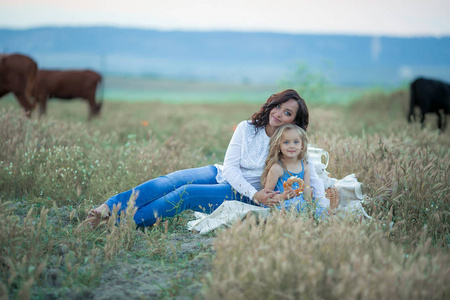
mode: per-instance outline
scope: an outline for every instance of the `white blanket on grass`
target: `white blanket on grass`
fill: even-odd
[[[228,226],[232,225],[235,221],[244,218],[249,212],[256,214],[266,217],[271,209],[248,204],[234,200],[231,201],[225,201],[214,211],[210,214],[207,214],[199,212],[195,212],[194,216],[198,219],[191,221],[189,221],[187,226],[189,230],[199,232],[200,234],[204,234],[209,232],[221,226]]]

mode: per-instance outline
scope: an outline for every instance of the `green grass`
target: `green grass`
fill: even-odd
[[[122,218],[123,224],[116,226],[111,222],[95,231],[77,230],[88,210],[116,194],[157,176],[181,169],[221,162],[236,124],[250,117],[267,98],[263,96],[258,102],[240,103],[231,99],[222,103],[167,103],[163,101],[106,101],[100,117],[87,123],[88,107],[83,101],[50,101],[46,116],[38,120],[36,111],[31,119],[24,118],[17,102],[10,98],[0,100],[0,298],[93,298],[117,285],[127,286],[128,297],[150,297],[149,289],[139,294],[143,282],[150,285],[158,278],[162,278],[156,293],[161,298],[180,296],[205,299],[230,298],[253,299],[262,298],[361,299],[418,298],[445,299],[450,295],[445,279],[449,278],[450,144],[450,129],[441,134],[436,130],[435,116],[427,117],[426,128],[405,122],[409,96],[405,90],[391,93],[376,92],[366,93],[357,101],[344,105],[310,104],[310,141],[330,152],[329,173],[337,179],[353,172],[364,185],[364,191],[371,199],[364,207],[379,222],[367,223],[351,219],[317,224],[304,215],[289,216],[275,214],[267,222],[258,223],[251,218],[230,228],[213,233],[214,247],[197,245],[188,251],[183,248],[188,239],[197,239],[197,235],[187,232],[186,223],[193,215],[187,212],[145,230],[135,230],[132,219]],[[141,267],[140,278],[115,277],[119,269],[125,274],[132,274]],[[391,232],[381,224],[394,221]]]
[[[261,104],[261,99],[266,99],[275,91],[280,88],[275,84],[228,83],[213,82],[177,80],[146,77],[131,77],[107,76],[105,79],[105,87],[104,98],[110,101],[136,101],[140,102],[157,101],[167,103],[251,103]],[[348,104],[356,101],[365,94],[382,89],[374,87],[369,89],[366,87],[346,87],[326,85],[312,98],[308,98],[309,103],[322,104]]]
[[[262,85],[222,83],[197,81],[181,81],[166,79],[160,79],[140,77],[121,77],[107,76],[105,79],[105,99],[112,101],[137,101],[141,102],[154,101],[158,101],[166,103],[218,103],[241,102],[249,102],[258,103],[263,99],[268,97],[273,91],[275,87],[272,85]]]

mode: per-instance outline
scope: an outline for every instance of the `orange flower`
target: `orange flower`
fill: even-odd
[[[144,126],[148,126],[149,124],[149,122],[147,121],[140,121],[140,123]]]

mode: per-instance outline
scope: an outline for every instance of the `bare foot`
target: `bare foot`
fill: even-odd
[[[103,204],[98,207],[89,211],[88,214],[87,218],[78,226],[77,230],[81,230],[82,228],[86,228],[87,225],[90,229],[94,229],[98,227],[102,222],[103,221],[108,221],[110,213],[110,209],[109,208],[106,204]]]
[[[91,216],[95,215],[101,217],[102,219],[110,216],[110,210],[108,206],[104,203],[98,207],[89,211],[88,215]]]

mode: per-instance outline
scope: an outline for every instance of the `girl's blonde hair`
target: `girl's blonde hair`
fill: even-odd
[[[304,159],[306,162],[307,156],[308,138],[305,130],[298,126],[294,124],[287,124],[282,126],[281,126],[275,131],[270,140],[269,147],[269,153],[266,159],[265,166],[264,170],[261,176],[261,182],[263,187],[264,185],[269,171],[271,167],[275,164],[279,162],[281,163],[284,169],[286,169],[286,166],[283,160],[283,155],[281,152],[280,147],[282,139],[284,133],[290,130],[295,130],[299,136],[302,142],[302,148],[298,156],[298,159]]]

